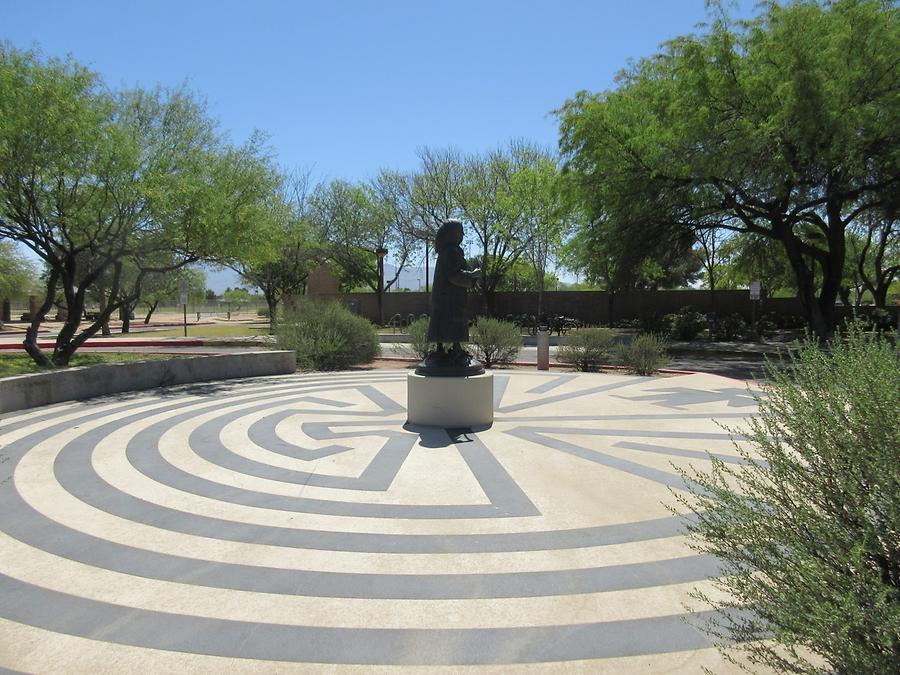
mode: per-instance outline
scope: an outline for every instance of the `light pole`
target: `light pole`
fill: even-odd
[[[383,247],[378,247],[375,252],[377,257],[378,285],[378,289],[377,300],[378,304],[379,326],[384,325],[383,316],[383,302],[384,280],[384,258],[389,251]]]

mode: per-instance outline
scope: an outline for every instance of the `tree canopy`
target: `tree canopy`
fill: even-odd
[[[277,179],[262,137],[256,134],[241,147],[228,144],[198,98],[183,89],[110,91],[96,74],[71,60],[44,59],[36,52],[20,52],[6,44],[0,46],[0,236],[20,242],[32,250],[48,267],[44,301],[28,332],[24,347],[42,365],[64,365],[83,342],[96,333],[114,311],[138,297],[147,275],[168,273],[201,258],[218,259],[249,249],[267,239],[264,229],[255,225],[265,221],[266,199]],[[50,358],[36,346],[37,327],[55,301],[60,289],[70,317],[61,330]],[[84,330],[79,329],[87,291],[101,281],[106,287],[106,302],[98,318]]]
[[[783,6],[772,2],[753,21],[735,22],[720,8],[706,32],[670,40],[655,56],[640,61],[620,75],[616,90],[595,94],[581,92],[559,110],[562,149],[592,218],[605,217],[625,242],[671,242],[683,239],[685,231],[715,227],[778,241],[787,257],[812,328],[823,337],[833,328],[833,308],[844,271],[847,227],[868,212],[885,206],[900,186],[900,71],[900,12],[895,4],[874,0],[837,0],[828,3],[800,0]]]

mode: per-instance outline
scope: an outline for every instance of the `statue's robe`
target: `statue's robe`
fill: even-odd
[[[444,343],[465,342],[469,340],[466,300],[467,290],[475,280],[468,271],[463,250],[457,243],[449,243],[439,251],[435,267],[432,294],[432,311],[429,324],[428,341]]]

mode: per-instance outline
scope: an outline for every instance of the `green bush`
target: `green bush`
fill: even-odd
[[[670,334],[673,339],[681,341],[687,341],[694,340],[707,326],[707,321],[704,315],[690,307],[684,307],[677,313],[672,316]]]
[[[747,332],[748,328],[746,323],[741,315],[737,313],[733,313],[717,320],[715,332],[718,339],[728,341],[742,339]]]
[[[666,342],[661,338],[652,334],[642,334],[632,339],[630,343],[619,345],[618,352],[620,359],[628,371],[640,375],[652,375],[667,364],[670,360],[666,348]]]
[[[295,308],[285,313],[283,321],[276,328],[278,348],[295,350],[298,366],[305,370],[335,370],[370,362],[380,353],[380,348],[377,331],[369,321],[353,314],[338,303],[320,303],[305,301],[297,304]]]
[[[734,446],[748,463],[738,466],[713,460],[711,472],[682,472],[693,483],[692,496],[678,500],[696,512],[697,523],[689,527],[697,549],[719,556],[724,574],[715,583],[728,594],[728,602],[711,601],[699,592],[695,596],[726,612],[717,626],[706,626],[715,637],[737,639],[734,649],[742,650],[752,662],[781,672],[870,674],[897,673],[900,662],[900,424],[900,350],[888,338],[865,334],[857,324],[822,350],[809,340],[784,368],[768,365],[766,395],[758,398],[759,415],[750,418],[745,429],[727,431],[745,435],[751,443]],[[738,616],[727,611],[739,607],[753,608],[753,615]]]
[[[476,357],[487,368],[500,364],[507,364],[514,361],[522,345],[522,339],[519,327],[513,323],[487,317],[478,317],[477,321],[470,331],[470,342]]]
[[[410,339],[409,343],[401,343],[398,347],[397,351],[405,356],[423,359],[434,349],[435,344],[427,339],[428,328],[430,320],[426,317],[411,321],[406,329]]]
[[[583,328],[566,336],[564,343],[558,348],[557,357],[558,362],[574,365],[578,370],[587,372],[598,370],[601,364],[606,363],[613,347],[613,333],[609,329],[597,328]]]
[[[637,327],[643,332],[667,336],[671,334],[675,315],[671,314],[662,315],[654,314],[654,315],[643,317],[639,320]]]

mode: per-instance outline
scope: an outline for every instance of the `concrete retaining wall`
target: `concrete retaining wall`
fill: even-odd
[[[286,374],[296,372],[295,352],[269,350],[226,354],[94,365],[47,372],[30,374],[0,379],[0,413],[67,401],[123,392],[214,380]]]

